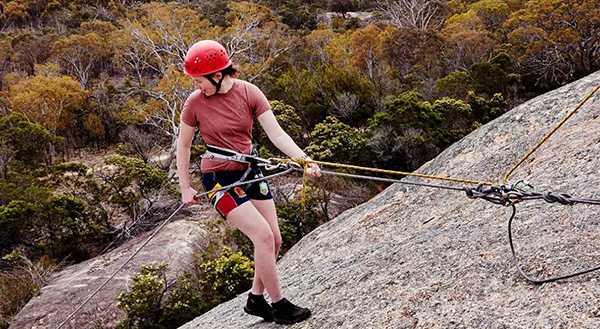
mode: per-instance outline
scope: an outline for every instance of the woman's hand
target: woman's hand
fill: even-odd
[[[317,164],[313,163],[309,163],[308,165],[307,172],[307,176],[310,177],[314,178],[315,177],[319,177],[321,176],[321,172],[319,167]]]
[[[182,188],[181,190],[182,198],[182,202],[187,204],[190,205],[194,204],[198,204],[200,200],[198,200],[194,199],[194,196],[199,193],[194,189],[190,187],[186,187],[188,188]]]

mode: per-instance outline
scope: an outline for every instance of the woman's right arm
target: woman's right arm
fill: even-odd
[[[181,122],[179,128],[179,134],[177,144],[177,149],[176,153],[177,157],[177,169],[179,180],[179,184],[182,195],[182,202],[189,204],[195,204],[200,201],[193,198],[198,192],[190,186],[189,179],[189,173],[190,151],[195,131],[195,127],[193,127]]]

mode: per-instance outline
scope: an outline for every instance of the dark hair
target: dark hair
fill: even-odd
[[[227,75],[234,77],[237,75],[238,71],[238,70],[233,64],[220,71],[224,76]],[[207,75],[212,77],[216,72],[209,75]]]

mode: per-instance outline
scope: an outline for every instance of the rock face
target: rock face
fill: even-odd
[[[125,313],[116,306],[117,296],[132,284],[131,277],[139,272],[141,265],[163,262],[168,263],[170,269],[166,278],[171,279],[179,274],[191,263],[192,253],[204,250],[208,240],[202,238],[203,234],[202,228],[194,221],[176,220],[186,215],[182,212],[169,223],[93,298],[62,328],[68,329],[99,328],[112,328],[125,317]],[[28,303],[14,318],[9,329],[55,329],[109,277],[121,266],[153,232],[148,232],[121,246],[112,252],[66,268],[54,276],[49,284],[43,287],[41,296],[32,298]]]
[[[506,223],[511,212],[510,208],[468,198],[461,192],[396,184],[367,202],[343,213],[334,220],[318,228],[298,243],[278,264],[281,284],[285,296],[293,302],[312,309],[313,317],[290,328],[600,328],[598,272],[550,284],[534,285],[522,280],[514,266],[508,243]],[[501,182],[505,173],[600,82],[600,71],[592,75],[527,102],[470,134],[418,170],[423,173],[496,182]],[[517,215],[514,225],[516,247],[525,270],[533,276],[546,277],[600,265],[600,206],[583,205],[565,206],[538,201],[529,201],[517,205]],[[538,190],[568,193],[576,197],[600,199],[600,168],[600,95],[596,95],[511,176],[511,180],[524,179],[535,185]],[[236,297],[180,328],[280,328],[243,313],[246,294]],[[414,178],[406,178],[411,181],[424,181]]]

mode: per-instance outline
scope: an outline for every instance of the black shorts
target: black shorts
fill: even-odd
[[[260,200],[268,200],[273,198],[270,187],[266,179],[248,185],[248,184],[230,188],[226,190],[210,193],[206,195],[207,198],[222,218],[226,219],[227,214],[232,210],[251,199]],[[205,190],[208,191],[230,185],[239,181],[241,177],[245,174],[246,170],[234,171],[217,171],[202,174],[202,184]],[[252,169],[244,180],[247,181],[262,177],[261,169]]]

